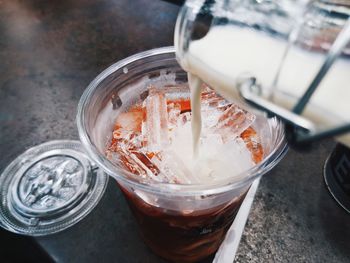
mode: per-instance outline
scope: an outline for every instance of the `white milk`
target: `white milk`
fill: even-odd
[[[198,156],[199,147],[199,143],[201,132],[202,123],[201,118],[201,89],[202,81],[197,76],[190,73],[188,75],[188,80],[191,92],[191,102],[192,120],[191,118],[192,134],[193,154],[195,158]]]
[[[191,42],[187,53],[181,62],[182,67],[191,74],[190,81],[193,103],[193,115],[198,116],[198,105],[200,93],[196,83],[201,83],[194,75],[208,84],[228,100],[238,100],[239,96],[236,84],[238,79],[248,74],[255,76],[265,89],[265,97],[269,94],[268,90],[273,91],[274,102],[288,108],[292,107],[295,102],[295,97],[301,97],[326,57],[318,53],[307,52],[295,47],[291,48],[288,52],[278,79],[275,89],[271,89],[287,46],[287,41],[280,40],[266,34],[255,31],[240,28],[230,25],[213,27],[204,38]],[[335,124],[350,121],[350,86],[350,62],[344,59],[338,59],[320,85],[311,100],[313,107],[307,107],[305,114],[317,123],[328,127]],[[193,135],[198,141],[200,128],[200,118],[193,119]],[[350,136],[346,135],[337,139],[350,146]]]

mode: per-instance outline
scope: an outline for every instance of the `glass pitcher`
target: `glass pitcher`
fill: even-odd
[[[350,51],[349,47],[350,31],[350,1],[340,1],[270,0],[188,0],[182,8],[178,17],[175,32],[175,43],[177,59],[183,68],[190,73],[195,75],[214,88],[223,96],[231,100],[238,100],[242,98],[259,108],[276,115],[286,121],[290,140],[295,143],[309,141],[328,136],[339,136],[338,140],[350,146],[350,92]]]

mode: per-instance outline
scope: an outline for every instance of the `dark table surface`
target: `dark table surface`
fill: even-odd
[[[95,76],[111,64],[134,53],[157,47],[172,45],[174,25],[179,7],[173,4],[158,0],[32,0],[0,0],[0,170],[4,169],[8,163],[27,148],[53,139],[78,139],[75,118],[77,103],[84,89]],[[280,164],[262,179],[236,258],[236,262],[350,262],[350,216],[339,207],[325,188],[322,176],[323,164],[335,143],[329,140],[316,144],[310,151],[301,153],[291,150]],[[0,262],[43,262],[47,261],[68,262],[164,262],[149,251],[139,238],[134,220],[114,181],[110,180],[106,193],[96,208],[84,219],[74,226],[60,233],[40,238],[27,238],[0,230]]]

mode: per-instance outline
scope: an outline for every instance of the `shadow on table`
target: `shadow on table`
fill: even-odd
[[[322,224],[325,237],[329,242],[333,249],[335,249],[346,258],[350,258],[350,247],[349,243],[350,231],[350,214],[345,211],[332,197],[325,185],[325,190],[320,192],[319,201],[318,215],[320,219],[320,223]]]

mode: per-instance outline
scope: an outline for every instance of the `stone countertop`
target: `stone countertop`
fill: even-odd
[[[179,7],[173,4],[158,0],[33,0],[29,1],[9,0],[0,0],[0,170],[4,169],[8,163],[27,148],[53,139],[78,139],[75,118],[77,103],[82,93],[91,80],[111,64],[134,53],[157,47],[172,45],[174,25]],[[318,143],[310,150],[302,153],[291,150],[280,164],[262,179],[254,204],[239,247],[236,262],[350,262],[350,216],[337,205],[326,189],[322,174],[324,162],[335,144],[329,140]],[[132,216],[114,181],[110,180],[106,193],[96,208],[84,219],[74,226],[60,233],[40,238],[26,238],[0,230],[0,242],[11,244],[11,250],[0,246],[0,256],[5,255],[5,262],[51,262],[164,262],[149,251],[140,239]]]

